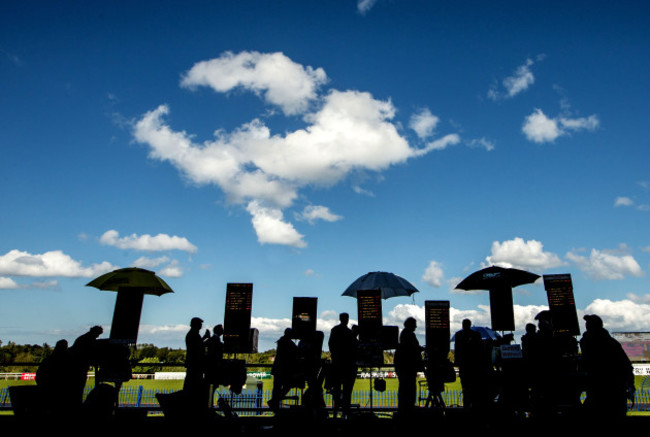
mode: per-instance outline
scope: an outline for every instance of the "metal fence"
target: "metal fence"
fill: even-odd
[[[236,395],[228,390],[221,390],[214,393],[214,406],[219,398],[224,398],[239,415],[247,415],[266,414],[266,405],[272,394],[271,390],[247,389]],[[161,390],[145,389],[141,386],[130,386],[121,388],[119,395],[119,407],[141,408],[153,411],[161,410],[156,396],[160,393],[171,393],[176,390]],[[379,409],[397,409],[398,391],[389,390],[382,392],[367,390],[357,390],[352,393],[352,403],[356,408],[367,409],[374,408]],[[636,392],[634,401],[628,403],[628,410],[633,411],[650,411],[650,390],[641,389]],[[451,408],[456,407],[462,407],[462,392],[458,390],[446,390],[442,394],[446,406]],[[11,400],[9,394],[9,387],[0,389],[0,409],[11,410]],[[299,405],[302,394],[300,390],[294,389],[288,393],[288,397],[284,402],[285,406]],[[418,391],[418,405],[424,406],[428,393],[425,388]],[[324,399],[327,409],[332,407],[332,394],[324,393]],[[94,387],[90,386],[85,389],[86,396]]]

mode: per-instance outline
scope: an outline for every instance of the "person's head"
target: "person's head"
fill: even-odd
[[[215,325],[213,329],[213,334],[217,336],[221,336],[223,333],[223,325],[219,324],[217,325]]]
[[[347,325],[349,322],[349,314],[344,312],[345,313],[340,313],[339,318],[341,324],[347,326]]]
[[[192,317],[190,324],[190,328],[195,329],[201,329],[203,322],[203,320],[202,319],[198,317],[194,317],[193,319]]]
[[[552,320],[551,313],[548,309],[540,312],[535,316],[535,320],[537,320],[540,331],[548,332],[552,331]]]
[[[415,330],[417,327],[417,323],[416,319],[412,317],[408,317],[404,322],[404,328],[408,330],[415,331]]]
[[[103,332],[103,328],[100,326],[96,326],[98,325],[91,327],[89,332],[90,332],[92,336],[96,338],[100,336]]]
[[[464,330],[468,330],[471,329],[472,323],[470,319],[464,319],[462,322],[462,327]]]
[[[291,337],[292,333],[292,329],[290,328],[286,328],[284,332],[284,336],[289,337]]]
[[[63,351],[67,349],[68,348],[68,344],[67,340],[63,339],[57,341],[54,348],[55,351]]]
[[[587,331],[593,331],[595,330],[602,329],[604,325],[602,320],[599,316],[595,315],[586,315],[582,318],[585,320],[585,327]]]
[[[535,333],[537,328],[535,324],[533,323],[527,323],[525,329],[526,333],[533,334]]]

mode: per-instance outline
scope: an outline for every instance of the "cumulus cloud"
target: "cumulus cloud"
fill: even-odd
[[[334,222],[342,219],[343,217],[339,215],[332,213],[327,207],[318,205],[310,205],[305,207],[301,214],[296,214],[296,218],[300,220],[304,220],[312,224],[318,220],[321,220],[329,222]]]
[[[525,63],[517,68],[513,74],[503,79],[502,84],[504,91],[500,90],[497,86],[493,86],[488,92],[488,97],[494,100],[497,100],[503,98],[511,98],[524,91],[530,87],[534,82],[535,78],[532,72],[531,68],[534,63],[533,59],[527,59]]]
[[[136,234],[119,238],[119,232],[115,230],[108,230],[100,238],[100,243],[105,245],[117,247],[121,249],[130,249],[142,251],[154,251],[181,250],[190,253],[196,253],[197,247],[191,243],[184,237],[172,236],[165,234],[160,234],[153,236],[147,234],[139,236]]]
[[[525,242],[523,238],[518,237],[502,242],[494,241],[492,244],[491,255],[486,257],[486,261],[485,265],[496,265],[508,268],[515,268],[537,270],[544,270],[564,265],[565,264],[556,254],[544,251],[542,242],[534,240],[529,240]]]
[[[208,86],[220,93],[239,88],[249,90],[263,98],[266,103],[280,107],[287,114],[301,115],[304,127],[274,135],[259,117],[229,132],[217,129],[212,140],[199,142],[189,133],[171,128],[166,119],[171,109],[164,104],[144,114],[135,124],[134,137],[138,142],[148,145],[150,158],[170,162],[188,180],[197,185],[215,185],[221,189],[230,203],[246,205],[261,243],[288,244],[304,248],[305,243],[291,224],[282,218],[282,210],[292,207],[303,187],[331,187],[351,175],[366,171],[379,172],[397,164],[458,143],[461,139],[454,133],[436,139],[428,137],[423,147],[411,147],[394,120],[396,110],[391,101],[375,99],[370,93],[353,90],[319,92],[327,77],[323,71],[295,63],[281,53],[265,54],[246,52],[235,54],[228,52],[215,59],[198,63],[184,76],[181,85],[188,87]],[[421,134],[429,132],[432,116],[424,115],[427,120],[417,126]],[[281,235],[270,235],[277,230]]]
[[[650,305],[646,303],[641,303],[630,300],[613,301],[606,299],[596,299],[584,309],[584,313],[599,315],[603,320],[605,328],[611,331],[647,331],[647,316],[650,311]]]
[[[377,0],[357,0],[357,9],[360,14],[364,15],[376,4]]]
[[[165,256],[156,258],[141,257],[133,262],[133,266],[148,269],[154,269],[164,264],[168,264],[165,266],[157,273],[163,276],[174,277],[182,277],[183,271],[179,264],[177,260],[172,260],[168,257]]]
[[[615,199],[614,205],[615,207],[626,206],[632,206],[634,205],[634,201],[628,197],[626,197],[620,196]]]
[[[12,278],[4,277],[0,277],[0,289],[14,289],[19,288],[19,286]]]
[[[484,137],[480,137],[482,138],[472,139],[466,142],[469,147],[478,148],[482,148],[488,151],[491,151],[495,149],[495,145],[494,142],[489,140]]]
[[[428,108],[424,108],[419,112],[412,115],[409,123],[409,127],[416,132],[417,136],[422,139],[432,136],[439,121],[438,117],[432,114]]]
[[[260,244],[280,244],[303,248],[307,246],[302,234],[298,233],[291,223],[284,221],[282,211],[276,208],[263,207],[258,201],[252,201],[247,207],[248,212],[252,215],[252,223],[257,235]]]
[[[306,110],[310,102],[316,98],[318,88],[328,80],[324,71],[320,68],[315,69],[309,66],[305,67],[296,63],[281,53],[242,52],[235,54],[227,51],[218,58],[196,63],[182,78],[181,85],[185,87],[194,88],[201,86],[207,86],[218,92],[224,93],[239,88],[251,91],[262,96],[268,103],[279,106],[286,114],[297,114]]]
[[[183,276],[183,269],[179,265],[178,260],[172,260],[168,265],[162,268],[159,272],[160,276],[173,277],[175,278]]]
[[[93,277],[113,270],[117,268],[108,262],[104,262],[87,267],[84,267],[80,262],[73,259],[68,255],[60,251],[51,251],[40,254],[31,254],[27,252],[16,250],[13,250],[0,257],[0,275],[19,276],[46,277],[62,276],[63,277]]]
[[[595,114],[585,118],[574,118],[562,117],[550,118],[540,109],[535,109],[533,113],[526,117],[522,127],[522,131],[528,140],[538,143],[554,142],[558,137],[569,134],[570,132],[583,130],[594,131],[599,125],[599,119]]]
[[[592,249],[588,257],[581,255],[576,251],[571,251],[566,254],[566,258],[576,264],[582,271],[595,280],[619,280],[623,279],[627,276],[632,276],[639,277],[643,275],[643,270],[633,256],[628,254],[620,254],[612,251]]]
[[[442,268],[442,264],[434,260],[432,260],[429,264],[424,273],[422,277],[423,281],[432,286],[438,288],[442,286],[443,281],[444,277],[444,273]]]

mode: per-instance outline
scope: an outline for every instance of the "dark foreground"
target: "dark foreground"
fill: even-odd
[[[318,417],[303,410],[286,408],[274,416],[242,417],[227,418],[213,413],[200,417],[181,415],[176,417],[146,416],[141,412],[124,410],[107,417],[91,417],[74,418],[64,415],[46,419],[42,417],[21,417],[10,415],[0,415],[0,428],[5,436],[13,436],[41,434],[93,435],[138,436],[173,436],[199,433],[233,436],[260,436],[303,435],[307,437],[326,435],[353,435],[362,437],[385,436],[407,437],[408,434],[422,436],[426,434],[435,434],[444,436],[485,435],[515,436],[546,435],[552,437],[570,435],[600,435],[607,433],[645,434],[650,428],[650,416],[628,416],[619,420],[605,418],[583,417],[579,415],[557,416],[550,418],[528,418],[500,417],[493,414],[479,415],[457,408],[449,409],[443,413],[428,409],[418,409],[408,416],[391,416],[378,413],[360,412],[346,419]]]

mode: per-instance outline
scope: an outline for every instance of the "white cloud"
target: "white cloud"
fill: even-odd
[[[634,201],[628,197],[625,197],[621,196],[616,198],[614,205],[615,207],[624,206],[632,206],[634,205]]]
[[[429,264],[424,273],[421,279],[428,284],[434,287],[441,287],[444,277],[444,273],[442,268],[442,264],[436,261],[432,260]]]
[[[182,268],[177,264],[179,264],[177,260],[172,260],[168,265],[163,268],[158,272],[161,276],[172,277],[176,278],[182,276],[183,272]]]
[[[377,0],[357,0],[357,9],[360,14],[364,15],[376,4]]]
[[[632,300],[613,301],[606,299],[596,299],[584,309],[584,313],[599,315],[603,320],[605,328],[611,331],[648,331],[648,315],[650,312],[650,306],[646,303],[633,302]]]
[[[607,250],[601,251],[592,248],[589,258],[581,255],[575,252],[567,252],[566,257],[575,264],[590,277],[597,280],[619,280],[623,279],[627,276],[633,276],[638,277],[643,275],[643,271],[633,256],[625,254],[620,255]]]
[[[416,132],[417,136],[422,139],[427,138],[433,135],[436,127],[439,121],[438,117],[432,114],[428,108],[424,108],[419,112],[412,115],[409,123],[409,127]]]
[[[542,242],[534,240],[524,241],[520,236],[513,239],[505,241],[501,243],[497,241],[492,242],[491,255],[486,258],[486,265],[497,265],[508,268],[514,268],[538,270],[544,270],[560,266],[565,264],[556,254],[544,251]]]
[[[302,213],[296,214],[296,218],[300,220],[305,220],[312,224],[317,220],[321,220],[329,222],[334,222],[342,219],[343,217],[339,215],[333,213],[325,206],[310,205],[305,207]]]
[[[532,72],[531,68],[534,63],[533,59],[527,59],[525,63],[518,67],[512,75],[503,79],[502,85],[505,90],[505,92],[500,91],[496,85],[490,88],[487,96],[493,100],[497,100],[503,98],[511,98],[528,89],[534,83],[535,78]]]
[[[522,131],[528,140],[538,143],[553,142],[559,137],[567,134],[571,131],[587,130],[592,131],[596,129],[599,125],[598,117],[595,114],[585,118],[570,118],[566,117],[550,118],[543,113],[541,109],[535,109],[531,115],[527,116],[522,127]]]
[[[134,267],[137,267],[146,269],[150,269],[155,268],[161,265],[170,261],[169,257],[163,256],[164,257],[153,258],[145,257],[141,257],[136,260],[132,263]]]
[[[6,277],[1,277],[0,275],[0,289],[14,289],[19,288],[19,286],[13,279]]]
[[[467,145],[470,147],[474,147],[483,148],[488,151],[491,151],[495,149],[495,145],[493,141],[487,140],[486,138],[482,137],[483,138],[474,139],[467,141]]]
[[[628,293],[627,296],[628,299],[636,303],[639,303],[650,304],[650,294],[646,294],[642,296],[637,295],[633,293]]]
[[[296,63],[281,53],[241,52],[237,54],[226,52],[218,58],[200,62],[194,65],[184,76],[181,82],[182,86],[193,88],[199,86],[208,86],[218,92],[224,93],[239,87],[246,89],[263,96],[268,103],[281,107],[285,114],[297,114],[306,110],[310,102],[316,98],[318,88],[327,81],[327,76],[321,68],[314,69],[309,66],[305,67]]]
[[[143,251],[154,251],[181,250],[190,253],[196,253],[197,247],[191,243],[184,237],[172,236],[165,234],[160,234],[153,236],[147,234],[138,236],[137,234],[134,234],[120,238],[117,230],[108,230],[100,238],[100,243],[105,245],[114,246],[123,249],[131,249]]]
[[[32,254],[17,250],[13,250],[0,257],[0,275],[21,276],[44,277],[62,276],[63,277],[92,277],[117,269],[111,263],[104,262],[87,267],[83,267],[81,263],[73,259],[61,251],[51,251],[40,254]]]
[[[185,76],[182,82],[184,86],[208,86],[221,93],[240,87],[251,90],[270,103],[281,106],[286,114],[302,114],[305,128],[274,135],[260,119],[254,119],[229,133],[216,129],[214,139],[198,143],[191,134],[173,129],[165,122],[170,110],[165,104],[143,115],[135,125],[134,136],[137,141],[148,145],[150,158],[170,162],[190,181],[199,185],[211,184],[220,187],[230,203],[247,204],[253,220],[260,241],[303,246],[302,237],[281,216],[282,210],[292,206],[301,188],[311,186],[330,187],[344,180],[348,175],[366,171],[379,172],[435,150],[441,150],[460,141],[458,135],[450,134],[438,139],[430,139],[423,148],[412,148],[401,134],[398,124],[393,122],[396,110],[390,100],[377,100],[368,92],[331,90],[321,95],[317,93],[327,76],[321,69],[305,68],[279,53],[267,55],[254,52],[245,52],[238,54],[227,53],[216,59],[196,64]],[[273,237],[275,230],[282,233]]]
[[[247,206],[247,210],[252,216],[252,223],[258,237],[258,241],[262,244],[280,244],[303,248],[307,246],[303,239],[304,236],[296,231],[292,224],[283,220],[283,215],[281,209],[272,208],[261,206],[259,202],[253,201]]]

